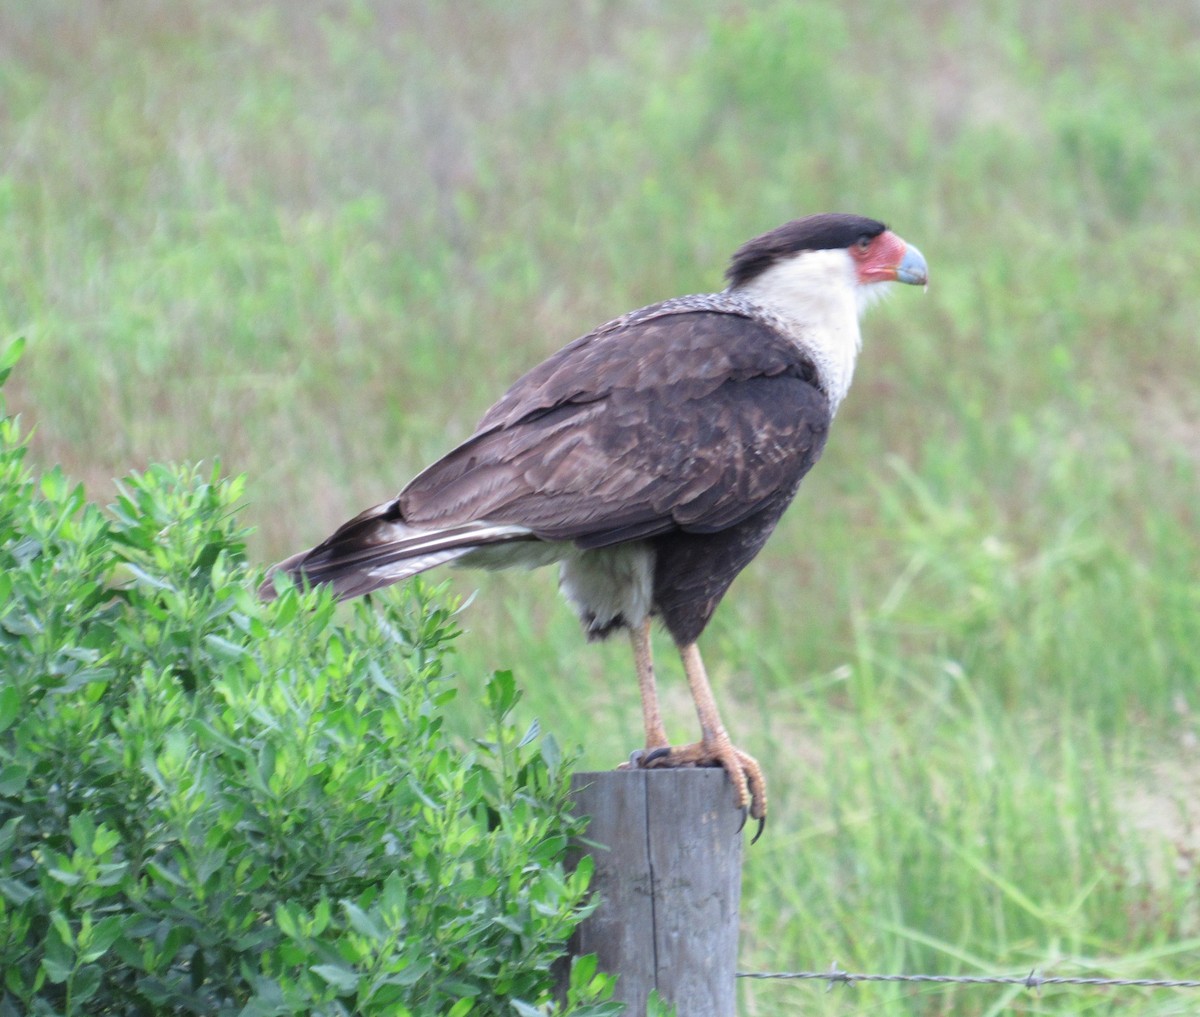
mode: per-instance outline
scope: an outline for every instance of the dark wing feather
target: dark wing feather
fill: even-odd
[[[815,385],[815,370],[795,346],[767,326],[740,315],[707,311],[678,313],[607,326],[567,346],[517,382],[488,413],[474,436],[418,476],[399,496],[399,508],[407,523],[421,527],[447,526],[478,520],[527,526],[543,539],[568,539],[588,548],[680,530],[697,533],[716,532],[744,520],[784,493],[787,498],[820,452],[829,422],[828,402]]]
[[[607,324],[565,346],[514,383],[481,420],[476,434],[524,420],[530,416],[568,403],[581,404],[603,398],[615,389],[646,393],[672,388],[697,398],[725,379],[775,375],[797,371],[814,381],[815,371],[790,341],[754,319],[733,312],[672,310],[680,303],[693,297],[642,309]]]

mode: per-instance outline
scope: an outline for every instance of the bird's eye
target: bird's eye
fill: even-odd
[[[859,253],[866,253],[872,245],[873,238],[865,235],[858,239],[855,245],[856,248]]]

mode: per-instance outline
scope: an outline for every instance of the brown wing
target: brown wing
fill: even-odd
[[[819,454],[829,423],[828,402],[815,385],[813,367],[790,342],[754,320],[725,312],[678,313],[602,329],[566,347],[517,382],[488,413],[474,436],[421,474],[398,497],[403,519],[416,526],[446,526],[477,520],[526,526],[545,539],[569,539],[589,548],[672,531],[713,532],[733,526],[785,492],[787,498]]]

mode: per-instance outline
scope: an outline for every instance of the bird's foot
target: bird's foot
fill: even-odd
[[[670,745],[665,742],[660,745],[649,745],[645,748],[632,750],[627,761],[618,764],[617,770],[633,770],[647,768],[647,756],[670,750]]]
[[[736,807],[742,811],[744,824],[747,815],[758,822],[758,828],[751,843],[756,841],[763,831],[767,809],[766,782],[760,765],[755,758],[735,747],[726,739],[709,742],[703,741],[683,746],[658,746],[635,751],[621,769],[642,768],[646,769],[703,766],[724,768],[734,787]]]

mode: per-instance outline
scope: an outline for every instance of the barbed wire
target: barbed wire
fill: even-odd
[[[823,981],[828,982],[827,992],[837,984],[853,985],[858,982],[927,983],[938,984],[1018,985],[1039,992],[1045,986],[1070,985],[1080,986],[1200,989],[1200,980],[1110,978],[1075,976],[1042,976],[1035,968],[1026,975],[947,975],[913,974],[857,973],[842,971],[835,962],[827,972],[736,972],[737,978]]]

